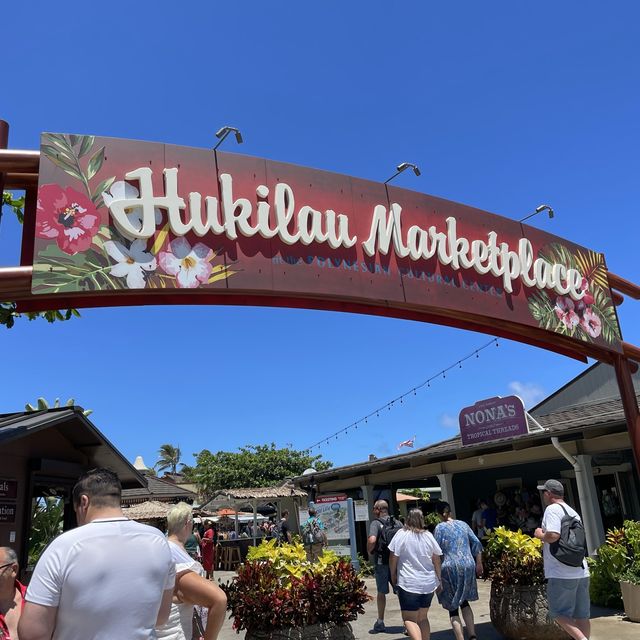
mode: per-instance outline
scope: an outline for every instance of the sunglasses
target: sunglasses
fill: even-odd
[[[0,565],[0,570],[13,565],[17,563],[11,562],[10,562],[2,565]]]

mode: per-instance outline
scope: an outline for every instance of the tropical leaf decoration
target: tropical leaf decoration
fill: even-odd
[[[575,269],[577,267],[574,254],[566,247],[559,243],[553,243],[541,249],[538,253],[538,257],[543,259],[551,264],[562,264],[569,268]]]
[[[121,278],[112,277],[109,273],[113,266],[104,254],[92,249],[85,252],[70,255],[62,251],[57,245],[52,243],[38,253],[39,260],[34,266],[32,288],[41,294],[52,294],[86,290],[124,289],[125,287]]]
[[[602,324],[602,337],[606,342],[611,343],[622,339],[615,308],[611,303],[609,298],[602,289],[598,288],[594,292],[594,300],[592,307],[600,317]]]
[[[606,290],[610,287],[609,286],[602,254],[588,250],[587,249],[586,252],[578,251],[575,257],[575,265],[585,278],[590,282]]]
[[[560,324],[554,310],[554,306],[549,297],[545,292],[537,292],[528,298],[529,309],[532,315],[538,322],[540,327],[550,331],[558,331],[558,324]]]
[[[102,193],[109,190],[115,180],[115,176],[103,180],[98,184],[92,187],[89,183],[101,169],[105,158],[105,146],[94,152],[88,160],[83,159],[92,151],[95,141],[95,136],[62,135],[49,133],[43,135],[43,142],[41,146],[42,153],[53,163],[75,179],[81,182],[88,196],[98,208],[104,205]]]
[[[67,188],[77,200],[68,202],[64,220],[60,220],[55,208],[59,198],[56,188],[62,193],[60,185],[43,185],[39,193],[42,203],[43,215],[48,223],[61,227],[69,217],[79,233],[91,234],[90,248],[68,240],[71,234],[59,232],[55,240],[39,251],[32,278],[32,292],[40,294],[54,294],[80,291],[121,290],[131,288],[167,289],[194,285],[184,274],[194,267],[183,266],[171,273],[163,273],[159,267],[160,251],[171,243],[170,225],[166,224],[160,229],[150,247],[141,249],[140,242],[125,236],[111,223],[102,224],[99,212],[89,210],[92,203],[96,210],[105,206],[103,194],[114,196],[112,188],[116,182],[116,176],[100,179],[105,160],[105,146],[98,145],[94,136],[49,134],[43,134],[41,148],[42,154],[56,166],[82,185],[81,189]],[[196,286],[209,285],[228,278],[236,272],[224,264],[206,265],[208,278]],[[206,259],[210,264],[222,251],[212,249]],[[82,226],[83,222],[79,220],[79,210],[91,226]],[[138,258],[143,257],[138,263],[132,257],[132,250]],[[121,181],[117,185],[120,193],[125,182]],[[0,322],[3,322],[3,309],[0,309]],[[91,203],[84,197],[83,190]]]
[[[575,255],[561,243],[554,243],[542,248],[537,256],[552,264],[558,263],[577,270],[583,275],[583,290],[586,286],[584,298],[578,302],[564,296],[557,296],[546,291],[538,291],[528,297],[529,311],[540,327],[546,330],[587,342],[593,342],[599,339],[609,344],[619,341],[621,337],[616,311],[611,298],[603,259],[601,254],[588,250],[578,251]]]

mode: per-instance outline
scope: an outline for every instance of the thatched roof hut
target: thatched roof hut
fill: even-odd
[[[169,511],[174,505],[169,503],[150,500],[132,506],[123,508],[123,514],[127,517],[133,520],[146,521],[150,520],[165,519]]]

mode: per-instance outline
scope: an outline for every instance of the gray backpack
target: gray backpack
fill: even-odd
[[[587,554],[586,537],[584,527],[581,521],[576,517],[569,514],[562,504],[559,504],[565,514],[561,520],[561,527],[560,538],[555,542],[550,544],[550,554],[560,562],[568,566],[575,567],[579,567],[583,565],[584,558]]]

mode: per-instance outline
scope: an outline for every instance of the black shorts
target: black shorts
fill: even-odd
[[[401,611],[416,611],[422,608],[429,608],[433,598],[433,593],[423,594],[413,593],[405,590],[398,586],[397,589]]]

